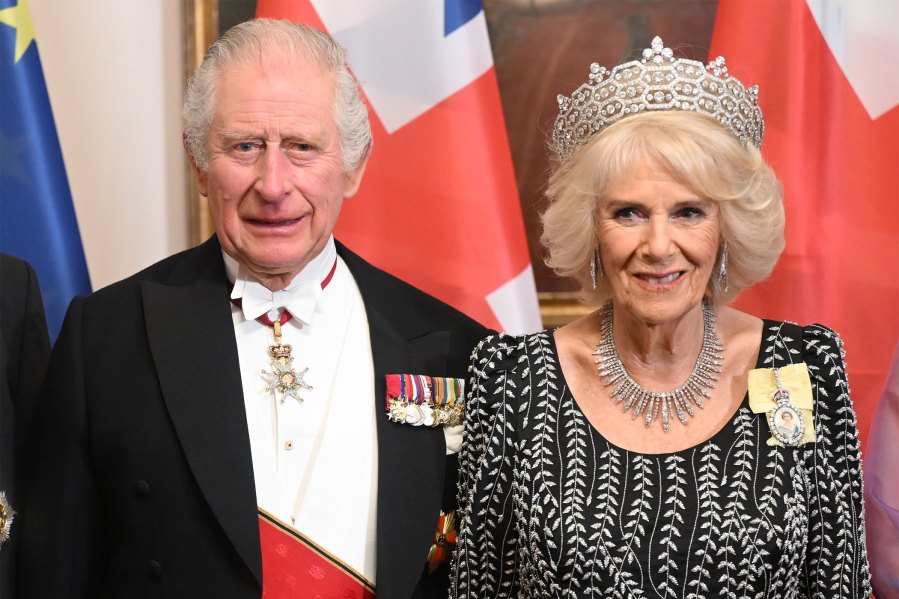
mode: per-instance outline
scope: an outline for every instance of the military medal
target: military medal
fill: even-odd
[[[767,416],[772,436],[786,446],[797,446],[805,433],[805,424],[802,414],[797,406],[790,402],[790,392],[783,385],[780,379],[778,369],[774,367],[773,372],[775,377],[776,389],[772,394],[772,399],[775,403],[774,409],[768,412]]]
[[[300,405],[304,401],[300,394],[300,389],[313,390],[312,386],[305,382],[304,378],[310,369],[305,368],[299,374],[293,366],[292,347],[281,342],[282,336],[281,325],[287,322],[291,317],[290,313],[285,310],[278,321],[272,322],[267,316],[263,315],[268,322],[261,321],[272,328],[274,337],[274,345],[270,346],[268,350],[271,357],[271,372],[263,370],[262,374],[270,385],[265,390],[271,392],[275,391],[281,394],[279,402],[283,404],[288,396],[294,398]]]
[[[0,547],[7,540],[9,539],[11,528],[15,514],[15,512],[10,505],[3,491],[0,491]]]
[[[457,541],[456,512],[452,511],[448,513],[441,511],[439,517],[438,526],[434,536],[432,545],[429,551],[427,558],[429,573],[433,573],[439,565],[449,560],[452,551]]]
[[[388,419],[394,422],[426,427],[453,426],[462,424],[464,414],[463,383],[460,379],[449,377],[436,377],[406,374],[386,374],[387,392],[386,405]]]

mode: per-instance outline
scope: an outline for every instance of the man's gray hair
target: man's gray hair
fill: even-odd
[[[191,157],[197,167],[205,171],[208,167],[208,138],[214,113],[216,87],[221,75],[233,64],[266,57],[271,50],[281,50],[289,56],[303,57],[324,70],[335,74],[334,100],[333,114],[341,139],[343,172],[355,171],[373,145],[367,109],[361,98],[357,84],[345,63],[346,59],[345,50],[327,34],[317,29],[283,20],[255,19],[234,26],[213,43],[188,85],[182,112],[184,121],[184,142]]]

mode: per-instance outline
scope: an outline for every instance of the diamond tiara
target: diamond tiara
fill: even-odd
[[[559,112],[554,125],[552,137],[553,146],[560,163],[567,161],[581,146],[606,127],[629,115],[647,111],[692,111],[708,115],[716,119],[743,143],[751,143],[759,149],[764,132],[764,123],[758,101],[758,85],[748,88],[729,74],[723,56],[706,65],[698,61],[673,57],[673,51],[663,45],[661,38],[657,36],[643,53],[643,58],[621,64],[609,70],[596,63],[591,64],[588,82],[581,85],[570,97],[558,96]]]

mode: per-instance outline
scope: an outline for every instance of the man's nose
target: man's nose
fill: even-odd
[[[287,194],[288,187],[287,182],[289,175],[289,161],[279,146],[271,145],[266,148],[262,159],[258,162],[259,168],[255,189],[265,201],[281,201]]]

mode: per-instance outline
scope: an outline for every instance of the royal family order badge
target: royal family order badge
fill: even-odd
[[[768,413],[769,426],[773,436],[783,444],[790,446],[798,445],[804,434],[805,426],[802,416],[798,408],[790,403],[790,392],[782,387],[778,380],[778,389],[772,393],[772,398],[776,403],[776,407]],[[775,377],[779,378],[775,368]]]
[[[798,363],[779,368],[756,369],[749,372],[749,391],[750,407],[753,413],[764,413],[771,432],[767,445],[796,446],[816,440],[813,415],[814,401],[810,379],[806,364]]]

